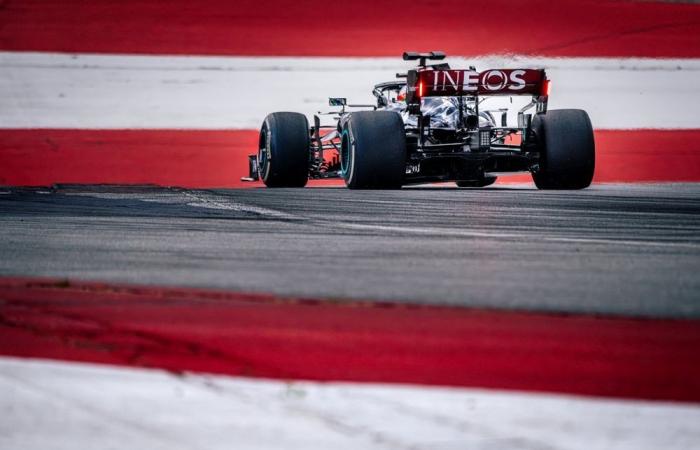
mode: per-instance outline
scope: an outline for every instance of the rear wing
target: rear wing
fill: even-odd
[[[529,95],[535,97],[548,97],[549,91],[549,83],[544,69],[492,69],[480,72],[473,70],[443,70],[428,68],[419,70],[410,70],[407,75],[407,103],[419,103],[423,97],[453,96],[502,95],[506,96],[519,95]]]

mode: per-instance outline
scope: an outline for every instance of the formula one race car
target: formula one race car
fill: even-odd
[[[543,69],[494,69],[478,72],[474,68],[454,70],[447,63],[427,64],[429,60],[444,60],[444,52],[415,53],[405,52],[402,59],[418,61],[418,67],[403,74],[397,74],[398,80],[377,84],[373,90],[377,105],[348,105],[345,98],[330,98],[329,105],[340,108],[330,113],[335,120],[335,125],[322,126],[317,114],[311,127],[304,115],[292,112],[276,112],[266,116],[260,132],[258,154],[249,156],[249,181],[262,179],[267,187],[304,187],[309,178],[343,178],[348,188],[398,189],[403,185],[431,182],[455,181],[459,187],[482,187],[492,184],[499,172],[530,171],[539,189],[581,189],[589,186],[594,174],[595,147],[591,121],[585,111],[575,109],[547,110],[550,83]],[[530,96],[532,100],[517,112],[517,126],[507,126],[507,108],[487,111],[481,104],[490,96]],[[525,113],[534,107],[535,115]],[[347,110],[359,107],[372,110]]]

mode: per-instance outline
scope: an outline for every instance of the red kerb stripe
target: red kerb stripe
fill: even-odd
[[[443,50],[452,55],[477,55],[499,53],[535,54],[551,56],[603,56],[700,57],[700,6],[692,4],[603,0],[493,0],[481,2],[445,0],[439,2],[372,0],[346,2],[274,0],[211,0],[200,2],[181,0],[92,0],[25,0],[3,2],[0,11],[0,49],[71,52],[218,55],[397,56],[406,50]]]
[[[335,303],[314,300],[189,289],[122,286],[29,279],[0,279],[0,354],[164,368],[175,371],[197,371],[267,378],[409,383],[557,392],[618,397],[700,401],[700,321],[641,319],[505,312],[367,302]]]
[[[176,130],[24,130],[0,130],[0,185],[15,185],[38,186],[60,183],[109,184],[151,184],[199,188],[260,186],[260,184],[244,184],[239,179],[247,174],[247,155],[256,153],[257,131],[248,130],[228,131]],[[596,130],[597,157],[595,182],[700,182],[700,129],[689,130]],[[530,181],[528,174],[504,180]]]

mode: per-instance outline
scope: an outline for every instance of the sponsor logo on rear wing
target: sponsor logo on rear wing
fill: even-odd
[[[439,70],[430,69],[418,71],[409,71],[407,79],[408,91],[408,103],[414,103],[425,97],[472,95],[521,95],[544,96],[548,95],[549,82],[543,69],[493,69],[480,72],[472,70]]]

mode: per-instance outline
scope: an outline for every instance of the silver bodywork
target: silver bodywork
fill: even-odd
[[[459,118],[458,100],[454,97],[430,97],[422,99],[421,110],[423,115],[430,118],[430,128],[454,129],[459,128],[458,124]],[[401,115],[405,124],[410,127],[417,127],[417,116],[408,114],[406,103],[401,101],[394,101],[389,103],[386,107],[380,109],[397,112]],[[479,117],[479,127],[496,126],[495,121],[492,115],[488,112],[480,112]],[[467,108],[467,113],[474,114],[473,110]]]

